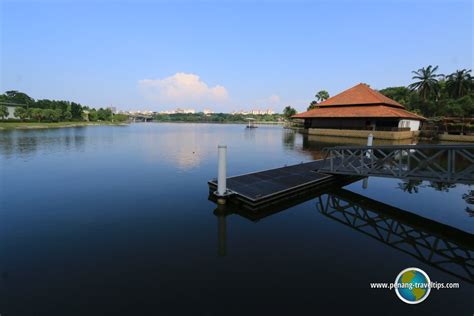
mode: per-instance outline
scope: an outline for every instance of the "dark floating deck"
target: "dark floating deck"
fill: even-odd
[[[324,162],[322,159],[316,161],[289,166],[236,176],[227,178],[227,189],[232,192],[231,199],[237,199],[248,204],[254,205],[264,203],[303,191],[313,187],[335,181],[339,179],[348,177],[331,175],[317,172],[322,166]],[[208,182],[209,186],[212,191],[217,188],[217,179],[213,179]]]

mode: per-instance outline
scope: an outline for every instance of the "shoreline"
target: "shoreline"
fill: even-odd
[[[0,131],[19,130],[42,129],[69,128],[75,127],[98,126],[127,126],[131,124],[140,124],[145,122],[74,122],[16,122],[0,121]],[[220,124],[228,124],[245,125],[249,122],[205,122],[199,121],[195,122],[189,121],[152,121],[145,123],[166,124]],[[259,125],[269,125],[284,126],[286,122],[274,122],[263,121],[259,122],[255,122],[252,124]]]
[[[207,124],[236,124],[243,125],[241,124],[247,125],[249,121],[229,121],[225,122],[209,121],[150,121],[145,123],[175,123],[184,124],[182,123],[198,124],[202,124],[200,123]],[[285,123],[286,122],[282,122],[274,121],[276,122],[266,121],[253,121],[253,124],[268,125],[284,125]],[[138,123],[143,123],[145,122],[135,122]]]
[[[45,123],[39,122],[0,122],[0,131],[15,130],[43,129],[64,128],[78,127],[93,126],[128,126],[129,124],[121,122],[43,122]]]

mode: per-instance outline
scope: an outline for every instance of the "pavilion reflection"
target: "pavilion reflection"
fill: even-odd
[[[339,146],[358,145],[363,146],[367,145],[367,139],[363,138],[344,137],[326,136],[303,134],[302,137],[302,146],[299,151],[308,155],[314,160],[326,158],[324,156],[323,149],[329,147]],[[405,145],[416,144],[416,141],[410,139],[400,140],[393,140],[373,139],[373,145]]]
[[[424,263],[470,283],[474,283],[474,235],[451,226],[443,224],[350,191],[340,188],[338,189],[329,189],[324,192],[312,192],[288,201],[257,209],[257,210],[234,205],[219,206],[214,213],[218,219],[218,256],[225,256],[227,252],[226,243],[227,225],[226,221],[229,215],[236,214],[252,221],[257,221],[309,200],[315,200],[318,212],[328,218],[349,227],[355,231],[371,237],[394,249],[405,253]]]

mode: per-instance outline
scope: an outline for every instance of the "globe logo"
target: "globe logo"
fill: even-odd
[[[431,288],[430,286],[431,282],[427,274],[422,270],[418,268],[412,267],[404,270],[400,272],[395,281],[395,291],[398,297],[404,302],[410,304],[418,304],[424,301],[428,296],[430,292]]]

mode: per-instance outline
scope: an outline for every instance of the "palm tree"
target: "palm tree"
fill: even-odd
[[[317,102],[313,100],[313,102],[312,100],[309,106],[308,105],[307,111],[317,108],[318,104],[318,102]]]
[[[447,76],[446,84],[446,88],[450,96],[455,98],[459,98],[467,94],[471,89],[473,85],[473,78],[470,74],[471,70],[462,69],[455,72]]]
[[[329,93],[327,91],[323,90],[322,90],[318,92],[315,96],[318,102],[321,102],[328,99],[329,97]]]
[[[289,118],[294,115],[297,114],[297,111],[293,108],[290,106],[286,106],[283,111],[283,115],[287,118]]]
[[[425,68],[421,68],[416,71],[411,71],[415,75],[411,78],[419,81],[413,83],[409,85],[410,89],[417,91],[421,97],[423,101],[426,101],[433,93],[436,98],[439,93],[439,88],[438,77],[443,76],[435,73],[438,69],[438,65],[434,67],[431,65]]]

